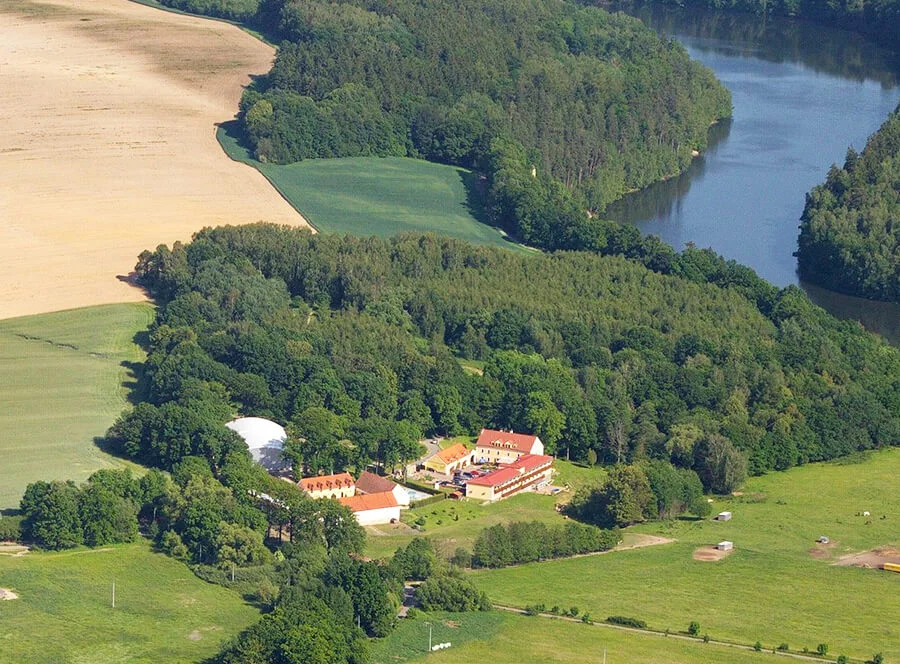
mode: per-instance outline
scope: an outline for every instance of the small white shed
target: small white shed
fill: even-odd
[[[723,511],[716,516],[716,520],[721,521],[727,521],[732,519],[732,511]]]
[[[716,546],[717,549],[723,551],[728,551],[733,549],[733,541],[720,541]]]

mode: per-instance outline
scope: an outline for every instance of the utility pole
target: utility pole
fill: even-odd
[[[234,563],[232,563],[231,570],[231,579],[232,583],[234,582],[235,578],[235,567]]]
[[[606,664],[606,648],[604,648],[603,653],[603,664]]]
[[[112,608],[115,608],[115,583],[113,580],[112,587],[112,600],[111,604]]]
[[[432,624],[429,622],[424,623],[429,626],[428,652],[430,653],[432,648]]]

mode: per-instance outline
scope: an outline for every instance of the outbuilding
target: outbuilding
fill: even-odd
[[[473,463],[474,452],[461,443],[457,443],[441,450],[426,460],[424,465],[426,469],[445,475],[449,475]]]
[[[723,511],[716,516],[716,520],[721,521],[728,521],[732,519],[732,511]]]
[[[399,521],[400,517],[400,507],[391,491],[372,494],[362,494],[339,499],[340,503],[350,508],[354,515],[362,526],[379,525]]]
[[[720,541],[716,546],[717,549],[721,551],[728,551],[732,550],[734,545],[732,541]]]
[[[357,495],[370,495],[380,493],[392,493],[395,499],[402,509],[410,507],[410,495],[407,489],[400,485],[386,478],[375,474],[365,470],[356,481],[355,486]]]

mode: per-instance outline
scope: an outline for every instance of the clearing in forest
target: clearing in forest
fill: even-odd
[[[216,125],[234,117],[242,89],[254,76],[269,71],[275,50],[231,24],[165,12],[124,0],[7,0],[0,5],[0,55],[4,84],[0,112],[0,319],[103,303],[141,300],[144,295],[116,277],[130,273],[141,250],[188,238],[203,226],[266,221],[303,224],[303,219],[259,173],[226,157],[215,139]]]

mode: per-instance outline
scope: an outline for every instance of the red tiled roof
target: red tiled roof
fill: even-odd
[[[382,492],[391,492],[398,485],[390,480],[367,471],[364,471],[356,482],[356,489],[361,492],[367,494],[374,494]]]
[[[351,475],[344,471],[343,473],[305,478],[302,479],[298,482],[299,486],[309,492],[334,490],[354,486],[354,481]]]
[[[467,456],[471,451],[462,444],[461,443],[457,443],[434,454],[445,463],[451,463]]]
[[[468,481],[468,483],[482,486],[498,486],[506,483],[521,475],[525,475],[548,463],[552,463],[554,457],[546,455],[538,455],[526,454],[512,463],[504,466],[497,470],[480,477],[474,478]]]
[[[395,507],[399,506],[392,492],[380,492],[378,493],[358,495],[352,497],[340,498],[337,500],[342,504],[349,507],[351,511],[356,512]]]
[[[477,447],[482,447],[504,449],[513,449],[519,452],[526,453],[530,453],[537,439],[535,435],[522,434],[485,429],[483,429],[476,444]]]

